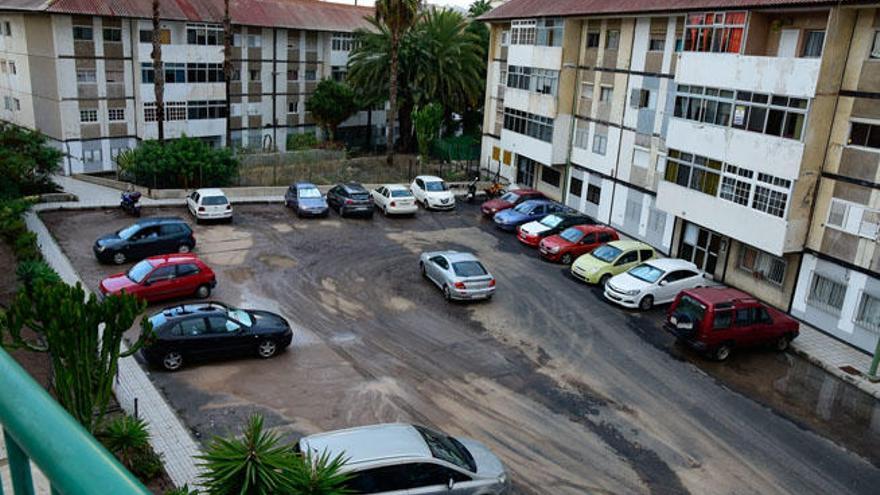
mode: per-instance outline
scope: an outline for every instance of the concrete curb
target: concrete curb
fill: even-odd
[[[812,364],[821,368],[830,374],[856,387],[864,393],[873,397],[880,401],[880,390],[871,383],[865,378],[861,378],[848,374],[832,364],[822,360],[805,350],[797,346],[797,339],[791,343],[790,350],[794,353],[804,358]]]

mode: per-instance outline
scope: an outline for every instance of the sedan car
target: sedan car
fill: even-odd
[[[450,210],[456,207],[455,197],[444,180],[435,176],[422,175],[415,178],[411,184],[410,188],[417,202],[421,203],[425,209],[429,209]]]
[[[144,357],[150,364],[162,366],[169,371],[176,371],[189,361],[255,354],[264,359],[272,357],[291,344],[292,332],[289,324],[282,316],[266,311],[240,309],[215,302],[208,302],[170,307],[148,317],[154,331],[150,343],[141,350]]]
[[[357,183],[346,183],[337,185],[329,190],[327,196],[327,201],[330,207],[335,209],[339,215],[343,217],[354,214],[362,215],[372,217],[374,212],[374,204],[368,191],[361,185]]]
[[[298,217],[308,216],[327,216],[329,212],[329,207],[324,197],[314,184],[307,182],[299,182],[288,187],[288,189],[285,194],[285,206],[295,209],[294,210]]]
[[[559,203],[549,200],[542,199],[540,200],[531,200],[523,202],[512,209],[507,209],[496,213],[493,220],[497,228],[507,231],[513,231],[520,225],[536,220],[540,219],[547,215],[565,211],[566,207]]]
[[[493,216],[500,211],[512,208],[525,201],[536,199],[546,199],[544,194],[539,191],[532,189],[516,189],[505,193],[501,197],[488,200],[481,205],[481,212],[487,216]]]
[[[612,277],[605,285],[604,294],[605,298],[624,307],[648,310],[656,304],[665,304],[673,301],[678,293],[686,289],[701,287],[707,285],[707,280],[704,273],[699,270],[694,263],[681,259],[663,258],[651,260],[636,266],[621,274]]]
[[[494,295],[496,287],[496,280],[473,254],[455,251],[423,252],[420,257],[419,266],[422,276],[430,280],[442,290],[446,301],[455,300],[488,299]]]
[[[539,220],[530,222],[522,225],[517,228],[517,237],[519,241],[529,246],[537,247],[543,238],[559,233],[570,227],[577,225],[591,225],[597,223],[591,217],[574,211],[568,212],[562,212],[550,214]]]
[[[232,206],[225,194],[221,189],[209,188],[195,190],[187,197],[186,201],[187,207],[198,223],[204,220],[226,220],[231,222],[233,217],[233,211]]]
[[[580,256],[590,252],[602,245],[619,239],[618,233],[611,227],[600,225],[580,225],[570,227],[559,234],[549,236],[540,241],[539,248],[542,257],[547,260],[568,265]]]
[[[614,241],[599,247],[575,260],[571,267],[571,274],[577,279],[592,284],[598,284],[602,286],[612,277],[633,267],[639,263],[653,259],[656,255],[654,249],[649,245],[636,241]]]
[[[152,302],[179,297],[195,296],[201,298],[208,298],[216,284],[216,277],[211,268],[193,254],[175,254],[145,258],[126,272],[113,275],[102,280],[99,285],[100,292],[103,296],[114,295],[123,292],[134,295],[148,302]]]
[[[142,219],[114,233],[105,235],[96,240],[93,246],[93,251],[97,259],[102,262],[111,262],[117,264],[122,264],[128,261],[137,260],[150,256],[177,252],[182,253],[188,253],[193,249],[196,243],[192,230],[183,220],[177,217],[155,217]]]
[[[372,191],[371,194],[375,206],[387,216],[392,214],[409,215],[414,215],[418,209],[414,196],[409,189],[402,185],[396,184],[387,184],[379,187]]]

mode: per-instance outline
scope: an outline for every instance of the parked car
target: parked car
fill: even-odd
[[[298,182],[288,187],[288,189],[285,194],[285,206],[293,208],[297,216],[327,216],[329,212],[329,208],[325,198],[314,184],[307,182]]]
[[[708,282],[704,273],[692,262],[680,259],[670,258],[648,260],[612,278],[604,285],[604,294],[605,298],[624,307],[648,310],[656,304],[664,304],[673,301],[680,291],[705,286]]]
[[[190,212],[195,218],[198,223],[204,220],[225,220],[232,221],[233,215],[233,211],[232,206],[222,189],[210,188],[195,190],[187,196],[186,204]]]
[[[484,445],[474,440],[454,437],[420,426],[396,423],[365,426],[317,434],[301,438],[294,448],[297,452],[309,452],[315,455],[327,454],[332,458],[340,455],[348,459],[341,470],[350,476],[345,488],[354,493],[399,495],[406,494],[433,495],[500,495],[508,493],[509,481],[507,473],[499,458]]]
[[[520,225],[536,220],[540,219],[547,215],[565,211],[566,207],[554,201],[543,199],[537,200],[529,200],[521,203],[514,208],[503,210],[495,214],[493,220],[497,228],[508,231],[513,231]]]
[[[426,209],[452,210],[456,207],[455,197],[444,180],[438,177],[423,175],[415,178],[411,184],[410,188],[417,202],[421,204]]]
[[[262,358],[270,358],[291,344],[292,332],[289,324],[282,316],[266,311],[239,309],[216,302],[181,305],[167,308],[150,316],[149,320],[153,327],[154,337],[151,343],[142,349],[142,354],[149,363],[161,366],[170,371],[178,370],[188,361],[255,354]]]
[[[489,216],[493,216],[498,212],[507,209],[512,208],[525,201],[536,199],[546,199],[545,194],[533,189],[516,189],[505,193],[501,197],[488,200],[481,205],[481,211],[483,215]]]
[[[361,185],[357,183],[349,183],[345,184],[340,184],[332,188],[328,191],[327,198],[328,205],[332,208],[336,210],[339,215],[343,217],[353,214],[358,214],[372,217],[374,212],[374,204],[368,191]]]
[[[407,214],[411,215],[416,213],[418,209],[414,196],[411,191],[402,185],[396,184],[386,184],[375,189],[371,193],[375,206],[386,215],[395,214]]]
[[[539,242],[539,251],[542,257],[550,261],[570,264],[581,255],[591,252],[599,246],[619,239],[618,233],[611,227],[600,225],[581,225],[570,227],[559,234],[548,236]]]
[[[477,258],[473,254],[455,251],[423,252],[420,257],[419,267],[422,275],[442,289],[446,301],[454,300],[489,299],[494,295],[496,287],[496,280]]]
[[[654,258],[656,254],[652,247],[644,243],[636,241],[622,241],[618,240],[602,245],[589,253],[581,256],[575,260],[571,267],[571,273],[575,278],[591,284],[598,284],[602,286],[612,277],[629,269],[640,263]]]
[[[133,224],[114,233],[105,235],[97,239],[93,247],[93,251],[97,259],[102,262],[111,262],[118,264],[141,259],[150,256],[171,253],[189,253],[195,246],[196,242],[191,228],[181,219],[177,217],[153,217],[139,220]]]
[[[799,325],[797,321],[778,310],[762,303],[752,296],[736,289],[724,287],[704,287],[680,292],[669,309],[664,327],[685,344],[720,361],[727,359],[733,350],[761,345],[772,345],[777,351],[784,351],[799,333]]]
[[[100,293],[105,296],[118,294],[124,291],[148,302],[152,302],[179,297],[191,297],[208,298],[216,284],[216,278],[212,269],[196,256],[192,254],[173,254],[150,257],[137,263],[126,272],[113,275],[102,280],[99,285]]]
[[[517,228],[517,237],[520,242],[533,247],[539,246],[541,240],[546,237],[559,233],[570,227],[577,225],[591,225],[597,223],[591,217],[574,211],[564,211],[550,214],[540,219],[523,224]]]

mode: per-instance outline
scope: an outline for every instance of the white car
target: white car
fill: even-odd
[[[410,215],[415,214],[418,209],[414,196],[404,185],[396,184],[385,184],[373,190],[371,194],[375,206],[387,216],[391,214]]]
[[[209,188],[195,190],[186,198],[187,206],[191,214],[195,217],[197,222],[204,220],[232,220],[233,214],[232,206],[225,194],[221,189]]]
[[[624,307],[648,310],[656,304],[662,304],[672,302],[678,293],[683,290],[712,284],[706,277],[705,273],[698,269],[694,263],[682,259],[662,258],[647,261],[611,278],[605,285],[604,295],[607,299]]]
[[[450,210],[456,208],[456,201],[454,196],[443,179],[435,176],[417,176],[412,183],[410,188],[417,202],[427,209],[433,209]]]

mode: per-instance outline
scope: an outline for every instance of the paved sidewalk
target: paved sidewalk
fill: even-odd
[[[808,325],[801,323],[799,337],[792,342],[791,349],[811,362],[843,380],[853,384],[866,393],[880,400],[880,382],[871,382],[866,376],[872,360],[871,356],[857,350],[835,339]],[[856,370],[862,375],[845,372],[844,368]]]

